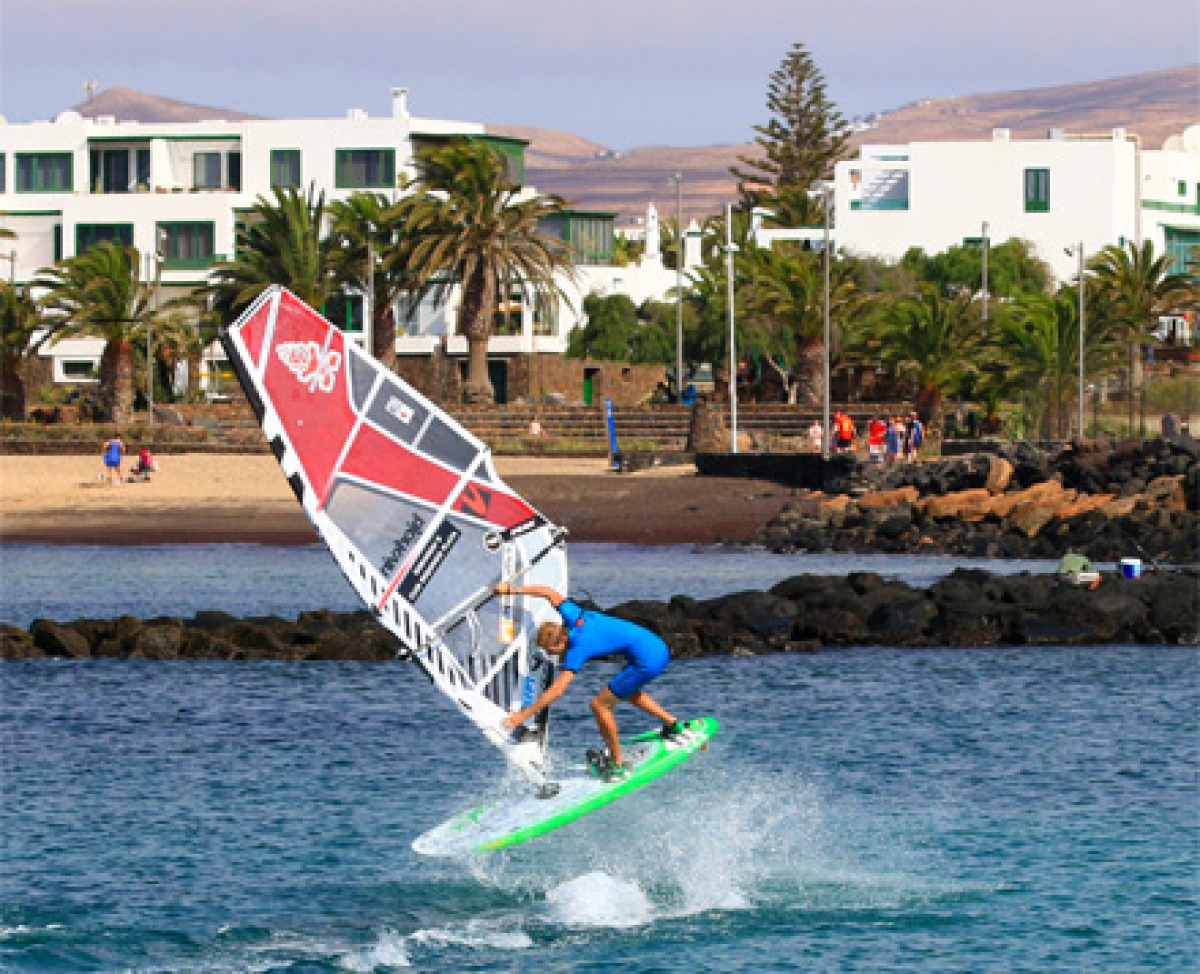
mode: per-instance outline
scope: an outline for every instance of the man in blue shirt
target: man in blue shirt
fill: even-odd
[[[564,624],[547,622],[538,628],[536,644],[551,655],[561,656],[560,672],[553,682],[531,705],[510,715],[503,724],[513,730],[560,698],[584,663],[597,656],[616,655],[624,657],[628,664],[589,704],[608,751],[606,758],[597,765],[597,771],[607,782],[629,775],[623,760],[617,722],[613,714],[616,704],[624,700],[660,720],[663,725],[663,736],[669,738],[684,731],[685,726],[659,705],[643,688],[664,670],[669,659],[668,647],[657,635],[633,623],[593,611],[587,611],[551,587],[536,585],[522,586],[502,582],[495,587],[499,595],[518,594],[545,598],[558,610]]]

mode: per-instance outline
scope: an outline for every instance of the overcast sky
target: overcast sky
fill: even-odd
[[[181,100],[278,117],[341,116],[352,106],[387,115],[391,86],[408,86],[414,115],[564,129],[619,149],[649,144],[696,145],[750,140],[753,125],[766,120],[766,83],[794,42],[806,45],[826,79],[830,96],[847,117],[899,106],[918,98],[1011,90],[1106,78],[1192,63],[1199,59],[1200,14],[1193,0],[538,0],[0,0],[0,113],[13,122],[47,118],[83,100],[84,78]]]

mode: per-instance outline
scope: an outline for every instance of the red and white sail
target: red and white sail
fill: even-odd
[[[411,657],[508,758],[536,781],[544,779],[549,711],[519,744],[499,724],[506,715],[530,702],[552,679],[553,665],[533,644],[538,624],[558,618],[545,600],[491,596],[495,582],[514,579],[567,591],[567,564],[559,530],[512,491],[497,475],[487,446],[429,400],[361,350],[338,329],[284,288],[274,287],[265,292],[222,336],[222,344],[293,491],[357,593],[401,643],[399,655]]]

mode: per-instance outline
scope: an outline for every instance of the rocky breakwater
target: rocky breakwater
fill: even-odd
[[[844,460],[842,478],[832,482],[846,491],[796,498],[763,528],[756,540],[773,551],[921,553],[957,554],[972,557],[1057,558],[1071,550],[1101,562],[1132,555],[1173,564],[1194,564],[1200,556],[1200,441],[1190,438],[1119,444],[1101,441],[1082,442],[1053,457],[1026,445],[1009,446],[996,453],[884,468]]]
[[[834,647],[863,646],[919,647],[923,646],[1088,645],[1109,643],[1184,644],[1200,641],[1200,570],[1153,572],[1136,579],[1107,578],[1092,591],[1063,585],[1050,575],[996,575],[979,569],[960,569],[924,590],[868,572],[834,576],[799,575],[764,591],[748,591],[702,601],[679,595],[666,602],[640,601],[625,603],[607,611],[656,631],[680,658],[813,651]],[[39,619],[27,630],[0,625],[0,655],[8,657],[119,657],[155,659],[392,660],[397,644],[367,613],[337,614],[324,611],[304,614],[294,621],[271,617],[240,619],[218,612],[202,612],[191,618],[80,620],[65,624]]]

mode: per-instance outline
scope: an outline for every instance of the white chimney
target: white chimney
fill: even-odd
[[[400,118],[407,117],[409,113],[407,101],[408,91],[407,87],[394,87],[391,89],[392,101],[392,110],[394,118]]]
[[[347,113],[347,119],[355,121],[362,121],[367,120],[368,116],[367,112],[360,108],[350,108]]]
[[[1008,142],[1011,138],[1011,130],[1007,128],[994,128],[992,131],[992,135],[993,141],[1002,142]]]

